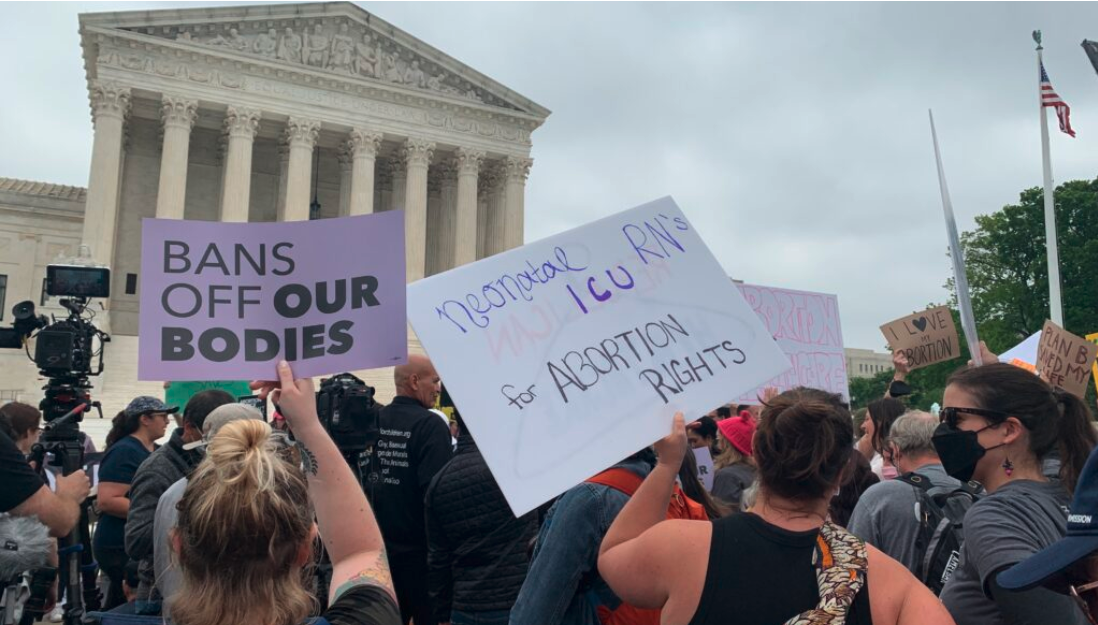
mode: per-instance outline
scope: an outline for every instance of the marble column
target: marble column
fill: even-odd
[[[439,166],[429,167],[427,187],[427,205],[425,251],[425,276],[429,276],[439,272],[443,262],[441,257],[442,251],[440,244],[442,236],[440,228],[442,224],[442,202],[441,191],[442,187]]]
[[[503,161],[504,183],[504,207],[503,249],[506,250],[521,246],[524,242],[524,196],[526,180],[532,165],[532,159],[519,157],[508,157]]]
[[[456,192],[454,218],[454,230],[452,267],[457,267],[477,260],[478,244],[478,178],[481,164],[486,155],[484,151],[458,148],[455,153],[454,163],[456,171]]]
[[[427,179],[429,164],[435,147],[434,143],[424,139],[412,137],[406,140],[401,151],[401,155],[405,165],[406,177],[404,200],[406,248],[406,277],[409,284],[425,276],[427,214]]]
[[[82,244],[88,246],[94,261],[105,264],[112,264],[120,188],[124,125],[130,111],[131,89],[107,82],[93,81],[90,91],[91,106],[93,111],[94,137],[83,225]]]
[[[352,165],[351,160],[350,147],[346,141],[340,145],[337,157],[340,170],[339,199],[339,205],[338,216],[343,217],[349,216],[351,189],[350,191]]]
[[[161,101],[161,114],[163,129],[163,138],[156,211],[156,217],[163,219],[184,219],[184,213],[188,166],[190,134],[197,116],[198,101],[164,94]]]
[[[457,197],[457,164],[451,159],[439,166],[439,176],[441,188],[441,198],[440,217],[438,226],[439,238],[437,245],[439,263],[436,272],[442,272],[455,267],[456,237],[456,223],[457,215],[456,211]]]
[[[386,211],[392,209],[393,179],[393,164],[391,160],[386,158],[382,158],[377,160],[376,171],[376,178],[375,185],[376,189],[375,200],[375,205],[379,211]]]
[[[486,198],[485,237],[484,257],[494,255],[507,249],[505,245],[505,231],[506,225],[505,208],[505,171],[502,163],[496,162],[489,165],[483,175],[483,180]]]
[[[391,191],[389,210],[404,210],[405,206],[405,200],[407,173],[406,167],[399,152],[394,158],[390,159],[390,165]]]
[[[382,134],[355,127],[351,132],[348,140],[352,164],[352,170],[350,184],[350,215],[361,215],[373,213],[374,208],[373,204],[374,196],[374,178],[377,154],[382,140]]]
[[[309,209],[314,147],[319,134],[320,122],[290,116],[284,134],[285,143],[289,146],[289,157],[287,171],[286,194],[285,202],[278,214],[279,221],[304,221],[309,219]]]
[[[279,159],[279,185],[276,203],[276,215],[280,216],[284,213],[286,202],[286,189],[289,167],[289,159],[290,151],[289,146],[279,141],[278,147]]]
[[[221,221],[230,222],[247,222],[249,218],[250,192],[252,173],[252,158],[254,139],[258,129],[261,111],[229,105],[224,124],[228,139],[228,146],[225,164],[221,203]]]

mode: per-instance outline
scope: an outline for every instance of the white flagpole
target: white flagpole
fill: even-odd
[[[1042,147],[1044,198],[1044,210],[1049,283],[1050,319],[1060,327],[1064,327],[1058,254],[1057,229],[1054,208],[1054,191],[1050,155],[1048,123],[1041,88],[1042,47],[1040,41],[1040,31],[1035,31],[1035,38],[1038,44],[1037,53],[1039,67],[1038,76],[1039,80],[1038,93]]]
[[[973,363],[978,366],[983,365],[970,294],[962,248],[960,243],[940,153],[932,111],[929,114],[938,175],[952,263],[954,272],[954,280],[961,322]]]

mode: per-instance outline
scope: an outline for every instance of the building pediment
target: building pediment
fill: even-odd
[[[428,98],[446,100],[471,106],[504,109],[543,121],[550,111],[349,2],[307,4],[289,4],[85,14],[80,16],[86,55],[102,58],[102,50],[89,50],[104,33],[132,34],[136,41],[152,38],[172,41],[171,45],[233,60],[237,66],[243,60],[276,68],[280,71],[327,75],[331,80],[362,81],[384,88],[417,93]]]

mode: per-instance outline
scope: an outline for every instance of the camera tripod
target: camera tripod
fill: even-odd
[[[46,595],[59,572],[67,599],[63,622],[67,625],[79,625],[84,622],[85,612],[99,610],[100,599],[96,583],[98,568],[93,556],[89,523],[89,500],[79,503],[80,520],[67,536],[58,539],[58,569],[47,569],[40,575],[36,573],[30,597],[25,605],[20,625],[31,625],[44,614]],[[41,442],[33,446],[31,458],[44,475],[46,459],[52,455],[52,465],[60,468],[64,477],[84,468],[84,448],[79,436],[78,423],[86,411],[94,407],[102,416],[99,402],[91,402],[86,394],[87,380],[80,380],[68,383],[51,379],[46,388],[46,398],[39,404],[46,419]]]

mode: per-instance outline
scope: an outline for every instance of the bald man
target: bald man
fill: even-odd
[[[413,619],[416,625],[432,624],[433,612],[428,593],[427,542],[425,524],[424,497],[432,478],[450,460],[452,448],[449,427],[428,409],[434,407],[441,391],[440,378],[430,360],[424,356],[410,355],[407,364],[395,367],[394,378],[397,395],[389,405],[382,409],[380,416],[380,435],[377,450],[380,479],[367,489],[386,544],[394,584],[404,624]]]

